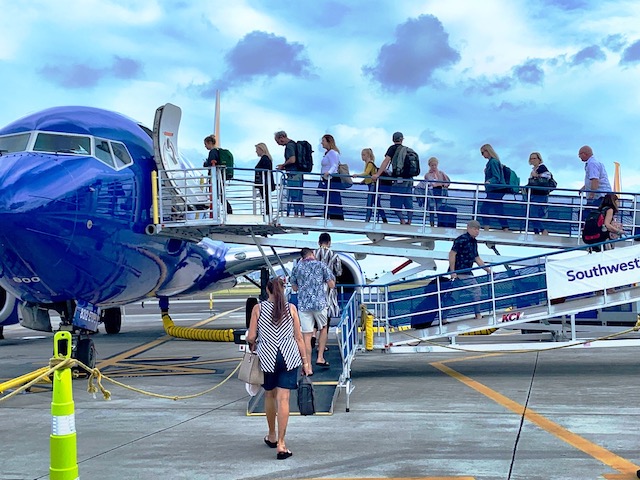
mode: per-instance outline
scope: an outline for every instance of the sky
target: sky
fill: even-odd
[[[0,0],[0,90],[2,94],[0,125],[45,108],[62,105],[88,105],[118,111],[151,127],[155,109],[169,101],[183,108],[179,145],[182,154],[199,166],[206,155],[201,139],[213,131],[214,91],[221,90],[221,145],[234,153],[236,165],[251,168],[257,163],[254,144],[265,141],[278,164],[284,150],[273,142],[273,132],[284,129],[293,140],[307,139],[315,148],[315,164],[318,171],[322,152],[318,142],[324,133],[331,133],[353,173],[362,171],[361,148],[373,147],[379,165],[395,131],[404,132],[405,144],[419,152],[424,172],[428,157],[439,157],[441,169],[455,181],[483,182],[484,161],[478,148],[485,143],[492,144],[503,162],[525,179],[529,176],[528,154],[538,150],[561,188],[580,188],[584,180],[583,164],[576,155],[581,145],[590,145],[613,179],[614,161],[621,164],[622,190],[631,192],[640,190],[640,164],[635,157],[640,149],[640,3],[636,0],[392,0],[388,1],[352,0],[191,0],[187,1],[67,0]]]

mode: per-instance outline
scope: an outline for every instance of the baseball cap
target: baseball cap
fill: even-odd
[[[403,134],[400,132],[395,132],[392,137],[394,142],[399,141],[404,139]]]

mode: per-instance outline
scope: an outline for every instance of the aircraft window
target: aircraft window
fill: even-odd
[[[111,151],[109,146],[109,142],[105,140],[96,139],[96,148],[95,153],[97,158],[101,161],[114,168],[114,162]]]
[[[11,135],[0,137],[0,155],[2,154],[16,152],[25,151],[30,137],[30,133],[25,133],[21,134]]]
[[[33,150],[38,151],[88,155],[91,150],[91,144],[90,137],[71,135],[44,133],[38,133],[38,135]]]
[[[122,167],[134,163],[126,148],[124,144],[117,142],[111,142],[111,146],[115,157],[116,167]]]

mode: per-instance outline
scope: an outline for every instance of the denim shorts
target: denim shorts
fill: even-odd
[[[264,380],[263,387],[265,391],[270,391],[277,387],[292,390],[297,389],[297,383],[299,367],[288,370],[282,353],[278,350],[276,359],[275,372],[264,372]]]

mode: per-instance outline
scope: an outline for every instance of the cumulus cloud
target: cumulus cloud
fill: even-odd
[[[435,70],[448,67],[460,61],[460,54],[449,45],[449,36],[438,19],[431,15],[422,15],[414,19],[410,19],[396,28],[394,43],[382,45],[374,64],[363,67],[363,73],[379,83],[385,88],[391,91],[412,91],[430,83]]]
[[[225,56],[225,60],[227,68],[222,79],[214,80],[202,90],[202,96],[209,97],[215,95],[215,89],[223,90],[229,87],[250,82],[259,77],[274,77],[280,74],[287,74],[295,77],[306,78],[311,77],[311,63],[305,53],[304,46],[295,42],[289,43],[286,38],[270,33],[259,31],[253,31],[242,38]]]
[[[61,63],[54,65],[45,65],[38,72],[41,76],[55,84],[67,88],[75,88],[80,89],[96,87],[102,80],[110,78],[127,79],[137,78],[140,74],[142,70],[142,65],[136,60],[115,56],[112,65],[103,68],[77,63],[67,64]]]
[[[544,73],[537,60],[527,60],[524,64],[514,67],[513,72],[514,76],[519,82],[527,84],[540,85],[543,83],[544,77]]]
[[[626,64],[637,63],[640,59],[640,39],[632,44],[623,51],[622,57],[620,61],[621,64]]]
[[[473,80],[471,86],[467,87],[466,93],[479,93],[490,96],[505,92],[514,88],[519,84],[532,85],[542,85],[545,75],[544,71],[541,66],[544,61],[537,59],[529,59],[520,65],[517,65],[511,69],[511,75],[504,75],[491,78],[484,76]]]
[[[624,48],[627,42],[625,36],[621,34],[614,34],[606,37],[602,42],[605,47],[614,52],[618,52]]]
[[[592,45],[584,48],[574,55],[571,60],[571,64],[575,66],[584,64],[589,65],[596,61],[602,61],[606,60],[606,55],[600,47],[596,45]]]

